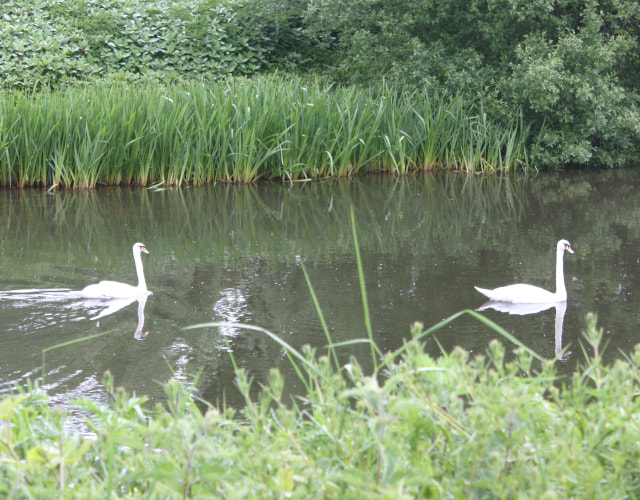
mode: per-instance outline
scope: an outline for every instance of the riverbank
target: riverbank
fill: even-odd
[[[166,87],[104,84],[31,94],[0,94],[0,186],[41,186],[49,188],[93,188],[100,185],[200,185],[223,182],[250,183],[260,179],[296,180],[354,176],[374,170],[402,175],[418,170],[439,168],[475,172],[506,172],[528,167],[526,143],[530,140],[528,128],[516,119],[506,128],[493,123],[483,109],[464,102],[459,98],[436,94],[397,92],[383,86],[377,90],[330,86],[319,81],[269,76],[248,79],[233,78],[221,83],[194,82]]]
[[[584,342],[585,365],[569,380],[557,380],[553,360],[538,362],[527,348],[519,348],[515,361],[505,362],[505,346],[494,341],[485,354],[474,356],[459,349],[435,359],[424,353],[423,340],[435,330],[413,325],[412,338],[402,348],[379,359],[378,376],[363,373],[358,364],[337,365],[331,348],[327,356],[285,349],[299,367],[300,383],[306,387],[306,396],[293,402],[282,398],[282,377],[275,369],[257,401],[249,396],[250,381],[243,370],[237,371],[237,384],[247,403],[242,410],[212,407],[197,400],[197,394],[173,381],[165,386],[169,403],[151,410],[144,408],[145,399],[114,388],[111,376],[104,381],[112,396],[108,406],[86,400],[77,403],[86,414],[91,436],[65,426],[68,411],[49,406],[46,394],[37,388],[5,398],[0,404],[1,468],[0,490],[4,498],[95,498],[99,497],[190,498],[214,497],[237,498],[414,498],[418,497],[451,498],[616,498],[637,496],[640,428],[637,417],[640,350],[609,367],[601,363],[602,332],[593,316],[588,316]]]

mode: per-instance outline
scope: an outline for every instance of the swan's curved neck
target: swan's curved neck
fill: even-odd
[[[146,292],[147,288],[143,270],[143,266],[141,258],[141,252],[134,252],[134,258],[135,264],[138,280],[138,289]]]
[[[563,265],[563,260],[564,248],[561,247],[557,249],[556,264],[556,297],[558,301],[565,301],[567,298],[567,293],[565,285]]]

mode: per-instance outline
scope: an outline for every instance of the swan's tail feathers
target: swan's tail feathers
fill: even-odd
[[[489,298],[491,298],[491,290],[487,289],[479,288],[481,287],[474,286],[475,289],[480,293],[484,295]]]

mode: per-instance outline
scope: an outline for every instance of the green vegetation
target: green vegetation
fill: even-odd
[[[259,178],[297,180],[383,171],[400,175],[421,169],[450,168],[472,172],[505,172],[533,166],[629,166],[640,162],[640,6],[636,0],[510,1],[355,0],[347,4],[331,1],[217,0],[38,0],[31,2],[5,1],[0,7],[0,185],[88,188],[103,184],[175,185],[254,181]],[[267,331],[256,328],[279,344],[295,365],[305,396],[292,400],[283,393],[283,377],[275,370],[256,401],[248,374],[237,369],[237,384],[246,401],[242,410],[198,401],[196,392],[172,382],[166,385],[167,407],[146,408],[146,398],[127,395],[104,377],[113,399],[108,406],[82,399],[73,410],[84,417],[92,436],[65,425],[71,411],[52,408],[44,391],[32,386],[0,402],[0,493],[7,498],[85,498],[292,497],[611,498],[640,496],[638,403],[640,350],[606,367],[601,360],[602,333],[592,315],[587,318],[585,365],[568,380],[557,380],[553,360],[540,360],[522,345],[513,357],[500,343],[492,343],[484,357],[457,350],[434,359],[425,354],[424,339],[456,319],[457,315],[428,330],[414,324],[411,339],[397,352],[382,354],[368,334],[375,371],[366,375],[357,360],[341,366],[330,338],[326,357],[309,350],[298,352]],[[506,332],[491,324],[496,332],[513,341]],[[465,312],[487,323],[478,313]]]
[[[420,169],[442,167],[474,171],[506,171],[527,165],[526,141],[529,132],[518,119],[505,128],[492,124],[484,113],[471,115],[460,99],[382,89],[376,92],[353,88],[332,88],[297,78],[272,76],[230,80],[225,83],[173,85],[169,87],[96,85],[28,96],[21,94],[0,96],[0,184],[7,186],[56,186],[88,188],[101,184],[138,184],[199,185],[215,182],[251,182],[259,178],[301,179],[351,175],[372,169],[401,174]]]
[[[337,90],[334,84],[385,94],[390,86],[413,98],[412,106],[420,110],[423,95],[436,102],[443,96],[456,96],[465,114],[505,134],[511,134],[515,120],[532,132],[527,139],[528,164],[536,167],[637,165],[640,161],[640,5],[636,0],[514,1],[507,2],[410,0],[400,3],[393,0],[354,0],[347,5],[325,0],[245,0],[156,0],[152,2],[137,0],[38,0],[28,3],[9,0],[0,5],[0,68],[3,74],[0,90],[29,94],[83,84],[162,86],[192,81],[219,82],[229,78],[282,71],[309,79],[321,74],[327,94]],[[322,116],[344,150],[323,152],[323,163],[352,154],[354,137],[342,138],[345,129]],[[394,164],[408,144],[401,128],[389,135],[387,149],[397,150],[386,159]],[[99,155],[102,139],[88,145],[65,144],[70,150],[81,149],[77,162],[88,149]],[[503,139],[495,148],[494,156],[504,154]],[[253,154],[249,150],[238,152],[250,162]],[[467,161],[467,157],[456,157],[448,166]],[[11,127],[5,120],[0,131]],[[354,121],[349,126],[368,126]],[[145,163],[130,168],[147,168]]]
[[[44,392],[36,388],[4,398],[0,406],[0,492],[4,498],[282,498],[483,498],[633,498],[640,495],[638,401],[635,397],[640,385],[640,348],[626,360],[605,367],[600,350],[602,335],[593,316],[588,316],[584,347],[585,365],[567,381],[556,380],[553,359],[539,362],[523,347],[512,357],[498,341],[491,344],[486,354],[472,357],[461,349],[434,359],[424,353],[424,338],[454,320],[455,316],[426,331],[419,325],[412,326],[412,338],[399,350],[378,358],[379,370],[372,375],[364,374],[356,361],[338,367],[333,355],[339,346],[331,346],[326,357],[311,351],[297,352],[278,341],[298,367],[299,381],[307,390],[303,398],[292,401],[282,394],[283,378],[275,371],[257,399],[250,396],[250,381],[244,371],[237,370],[237,386],[246,399],[244,410],[197,405],[197,396],[173,381],[166,385],[167,407],[145,408],[145,399],[114,390],[110,377],[104,378],[113,398],[107,406],[83,399],[76,406],[92,432],[83,434],[65,425],[69,411],[51,407]]]
[[[99,1],[71,0],[37,0],[28,4],[9,0],[1,5],[2,22],[0,26],[0,66],[5,76],[1,87],[31,91],[57,87],[80,81],[141,82],[149,84],[206,74],[221,78],[225,76],[253,74],[265,67],[269,53],[280,40],[271,36],[273,29],[251,18],[257,13],[236,3],[205,0],[174,1],[104,0]]]
[[[519,108],[538,141],[530,147],[534,164],[551,167],[569,164],[588,166],[618,166],[640,164],[640,107],[640,4],[635,0],[584,0],[556,1],[542,0],[512,1],[478,0],[459,1],[408,0],[400,3],[390,0],[352,0],[346,9],[342,3],[329,0],[309,0],[307,26],[323,43],[335,78],[347,83],[364,83],[381,74],[403,86],[437,89],[446,88],[451,92],[483,100],[492,118],[512,117]]]

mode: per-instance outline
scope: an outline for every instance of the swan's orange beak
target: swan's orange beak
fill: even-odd
[[[570,253],[573,254],[574,254],[574,252],[570,245],[565,244],[567,245],[565,245],[565,250]]]
[[[143,246],[140,248],[141,252],[148,254],[149,254],[149,251],[145,248],[147,247]],[[571,253],[573,253],[572,250]]]

